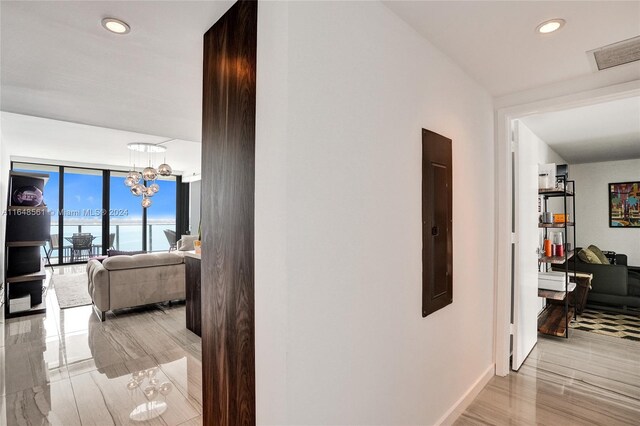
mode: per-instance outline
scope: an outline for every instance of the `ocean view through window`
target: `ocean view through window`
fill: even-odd
[[[153,205],[147,209],[142,208],[139,198],[132,196],[129,188],[123,184],[127,172],[88,168],[15,162],[11,165],[13,170],[49,174],[49,179],[44,192],[44,201],[51,215],[51,239],[43,250],[43,257],[48,251],[52,264],[86,262],[90,257],[105,254],[109,248],[124,251],[168,251],[171,245],[164,231],[169,230],[176,234],[177,194],[177,180],[175,176],[163,177],[160,191],[153,198]],[[108,199],[104,200],[103,193],[104,188],[108,189]],[[102,232],[106,225],[109,232]]]

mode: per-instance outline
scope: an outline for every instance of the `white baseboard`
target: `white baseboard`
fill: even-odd
[[[441,425],[452,425],[457,419],[468,407],[495,374],[495,364],[491,364],[485,371],[465,393],[439,420],[436,424]]]

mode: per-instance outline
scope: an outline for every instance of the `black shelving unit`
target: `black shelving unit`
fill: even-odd
[[[49,177],[47,174],[17,172],[11,171],[9,177],[9,190],[7,204],[7,219],[5,241],[5,268],[4,272],[5,290],[5,318],[43,313],[47,310],[44,294],[49,278],[41,253],[41,249],[49,241],[50,229],[50,214],[43,200],[44,188]],[[12,300],[28,297],[30,308],[12,312]]]
[[[556,292],[541,290],[538,296],[546,298],[547,304],[538,317],[538,332],[545,334],[568,338],[569,323],[573,319],[574,311],[569,302],[570,270],[568,265],[571,258],[574,279],[576,275],[576,262],[574,251],[576,246],[575,187],[575,181],[566,179],[563,175],[556,178],[558,188],[550,189],[539,189],[539,195],[543,197],[544,205],[543,211],[547,211],[549,198],[563,198],[563,213],[566,220],[562,223],[554,223],[550,224],[540,223],[538,227],[544,229],[544,238],[547,239],[549,230],[555,229],[563,231],[563,243],[565,247],[563,256],[541,256],[538,264],[563,264],[565,275],[565,291]],[[569,237],[568,229],[572,229],[572,250],[565,250]],[[570,217],[572,221],[567,220],[569,201],[571,205]]]

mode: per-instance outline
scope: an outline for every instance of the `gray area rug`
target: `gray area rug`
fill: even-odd
[[[90,305],[92,300],[88,292],[88,278],[86,272],[70,274],[61,275],[57,274],[53,276],[53,287],[55,291],[60,309],[70,308],[80,306]]]

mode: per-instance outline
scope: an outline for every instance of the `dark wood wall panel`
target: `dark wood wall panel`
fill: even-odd
[[[239,1],[204,35],[203,125],[202,142],[202,232],[203,242],[201,271],[202,299],[203,419],[205,425],[244,425],[255,424],[254,248],[255,113],[256,87],[257,1]]]
[[[423,129],[422,134],[423,157],[422,170],[422,207],[423,229],[423,270],[422,317],[426,316],[444,307],[453,302],[452,257],[452,140],[431,131]]]

